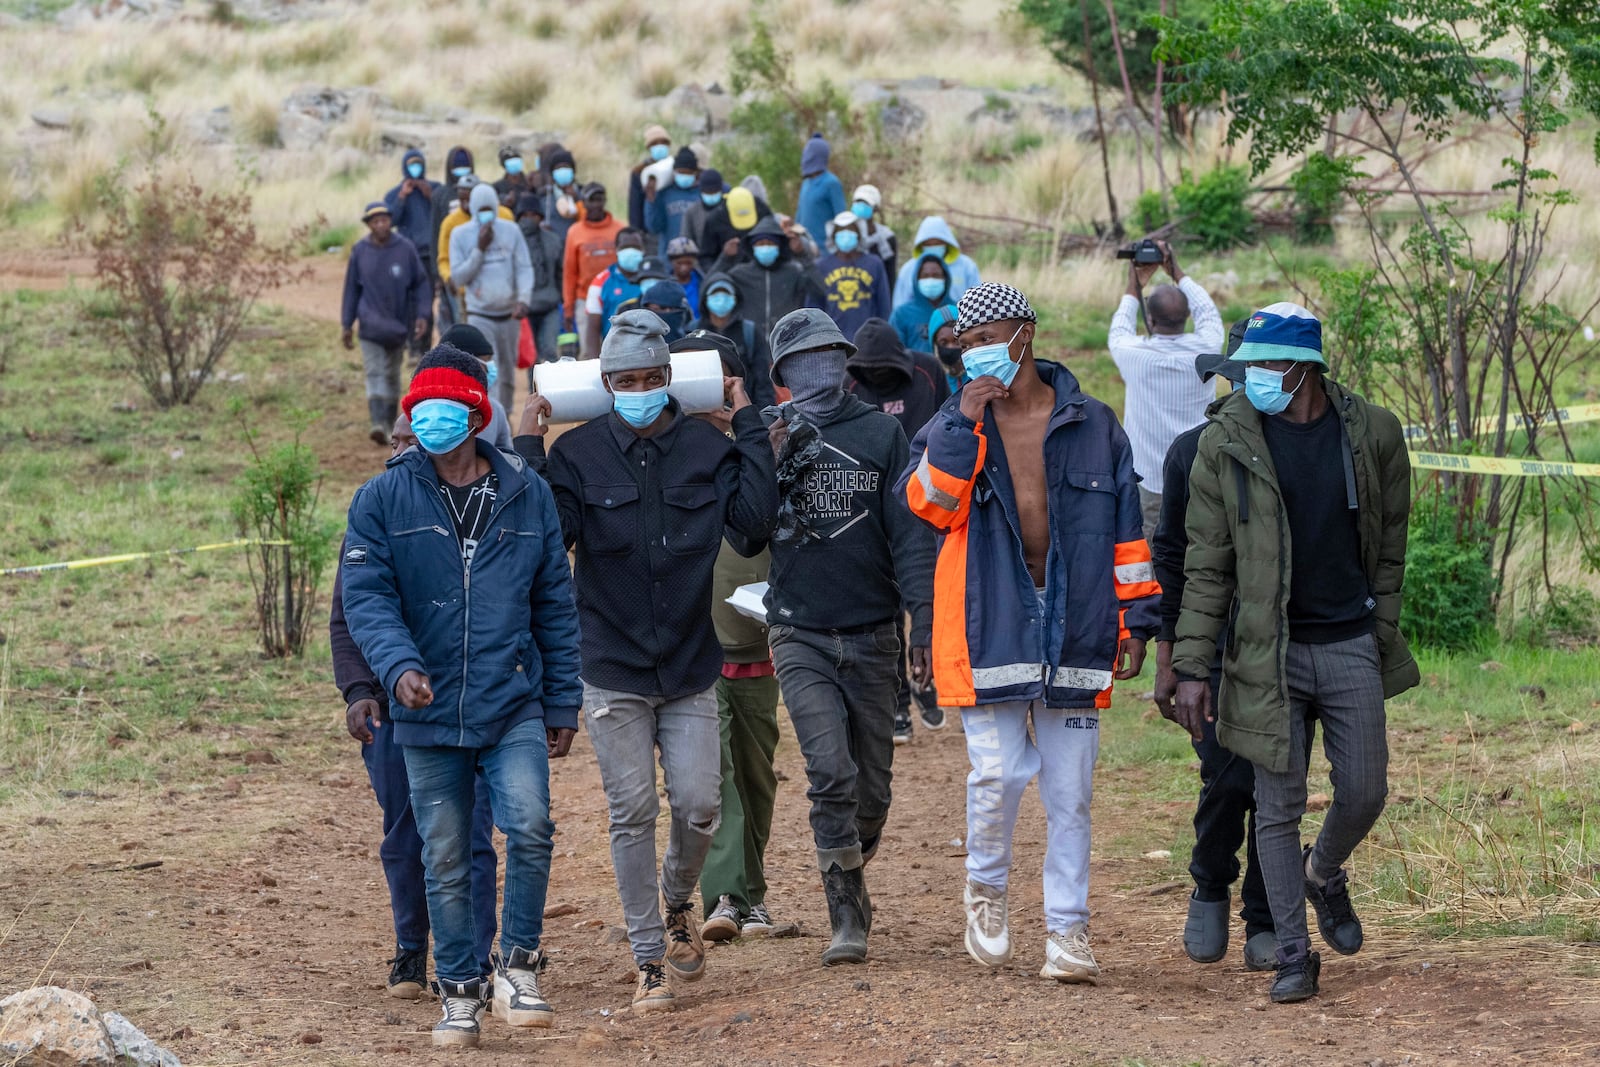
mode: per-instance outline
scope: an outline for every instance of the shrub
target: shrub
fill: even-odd
[[[542,67],[524,62],[515,62],[503,67],[492,75],[486,85],[487,98],[495,105],[514,115],[519,115],[532,110],[542,102],[549,90],[549,78]]]
[[[1254,235],[1254,218],[1244,204],[1250,192],[1247,168],[1240,166],[1221,166],[1196,179],[1180,182],[1173,190],[1179,224],[1186,233],[1196,238],[1202,248],[1208,251],[1219,251],[1250,242]]]
[[[1155,190],[1147,190],[1138,197],[1134,204],[1130,222],[1139,234],[1148,234],[1170,223],[1170,212],[1160,192]]]
[[[1441,494],[1415,504],[1410,519],[1403,604],[1400,625],[1408,641],[1420,646],[1456,651],[1474,648],[1492,633],[1495,581],[1488,553],[1492,540],[1480,522],[1469,518],[1464,522],[1454,503]]]
[[[1545,600],[1519,620],[1515,632],[1518,641],[1538,647],[1567,647],[1600,643],[1600,598],[1585,588],[1570,586],[1554,586]]]
[[[299,440],[309,417],[299,414],[293,440],[263,449],[246,425],[244,437],[253,458],[238,482],[232,510],[241,535],[259,541],[247,555],[256,600],[257,616],[263,652],[270,657],[281,658],[300,654],[311,631],[317,590],[332,554],[334,531],[317,510],[322,477],[312,450]],[[242,418],[243,404],[238,404],[234,413]]]
[[[1355,166],[1359,159],[1348,158],[1334,159],[1320,153],[1312,153],[1301,168],[1290,179],[1295,229],[1299,239],[1308,243],[1328,243],[1333,237],[1332,220],[1344,202],[1352,180],[1359,176]]]
[[[281,244],[269,245],[260,239],[251,220],[252,200],[246,191],[218,192],[201,187],[192,177],[155,174],[130,187],[120,169],[99,185],[100,222],[85,238],[94,256],[94,274],[99,292],[115,313],[93,320],[105,340],[160,407],[189,403],[209,378],[262,293],[304,275],[295,267],[293,249],[306,238],[299,232]]]

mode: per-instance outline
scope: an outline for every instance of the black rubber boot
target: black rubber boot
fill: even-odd
[[[1217,962],[1225,956],[1229,942],[1229,914],[1232,900],[1226,898],[1220,901],[1200,901],[1196,894],[1191,894],[1183,936],[1183,948],[1190,959],[1198,963],[1207,964]]]
[[[370,428],[369,437],[375,444],[384,445],[389,444],[389,430],[393,425],[394,419],[390,418],[388,422],[384,422],[387,411],[388,402],[380,398],[368,398]]]
[[[824,884],[833,940],[821,956],[825,966],[865,963],[867,955],[867,927],[863,904],[865,890],[862,868],[844,870],[834,863],[823,875]]]

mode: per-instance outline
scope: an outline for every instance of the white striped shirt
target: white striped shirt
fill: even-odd
[[[1123,295],[1108,332],[1108,347],[1126,387],[1123,424],[1130,442],[1135,467],[1144,488],[1159,494],[1162,490],[1162,471],[1166,452],[1175,438],[1205,420],[1206,407],[1217,397],[1215,383],[1202,382],[1195,370],[1195,355],[1222,351],[1225,338],[1220,314],[1206,291],[1186,275],[1177,285],[1187,299],[1195,331],[1176,335],[1137,336],[1136,327],[1139,303],[1132,295]]]

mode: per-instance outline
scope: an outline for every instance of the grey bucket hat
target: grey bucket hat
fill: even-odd
[[[855,354],[858,348],[845,338],[832,318],[820,309],[802,308],[785,315],[773,327],[770,337],[772,379],[776,385],[783,386],[780,367],[781,361],[788,356],[798,352],[828,348],[841,348],[848,357]]]

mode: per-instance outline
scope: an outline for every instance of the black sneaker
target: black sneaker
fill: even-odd
[[[894,717],[893,736],[893,743],[897,746],[909,743],[912,738],[913,727],[909,710],[896,712]]]
[[[924,727],[929,730],[940,730],[946,726],[947,718],[945,708],[936,705],[919,708],[919,717]]]
[[[1277,953],[1277,962],[1276,976],[1270,989],[1270,999],[1275,1003],[1291,1003],[1305,1000],[1319,994],[1320,954],[1309,951],[1303,941],[1294,951],[1288,952],[1280,948]]]
[[[390,960],[391,969],[387,982],[387,995],[393,998],[408,1000],[418,999],[426,988],[427,948],[408,950],[396,945],[396,956]]]
[[[1348,892],[1346,871],[1342,867],[1322,886],[1316,885],[1308,876],[1305,880],[1305,895],[1315,909],[1320,934],[1326,944],[1340,954],[1353,955],[1362,948],[1364,937],[1362,927],[1353,910]],[[1311,846],[1306,846],[1303,855],[1303,864],[1308,870]]]

